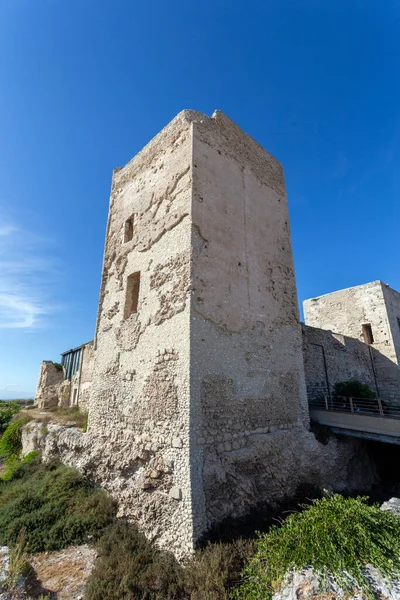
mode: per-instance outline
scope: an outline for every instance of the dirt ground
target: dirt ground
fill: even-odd
[[[40,594],[49,595],[52,600],[82,600],[84,596],[84,592],[85,586],[91,572],[96,557],[96,553],[95,549],[87,545],[80,546],[72,546],[60,551],[39,553],[30,557],[29,562],[32,569],[31,575],[28,579],[27,592],[33,597],[39,598]]]

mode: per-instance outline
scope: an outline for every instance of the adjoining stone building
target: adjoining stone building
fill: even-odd
[[[358,441],[333,439],[326,445],[320,444],[309,430],[307,391],[325,381],[314,348],[331,344],[332,333],[300,325],[284,176],[281,164],[219,110],[210,117],[195,111],[182,111],[124,167],[113,171],[98,317],[94,345],[87,354],[89,367],[85,368],[84,352],[78,379],[71,378],[68,400],[85,407],[90,389],[88,434],[64,433],[60,452],[64,461],[88,471],[118,498],[120,514],[136,520],[148,535],[181,557],[191,551],[202,535],[228,517],[241,517],[260,504],[275,504],[293,495],[302,484],[339,490],[368,489],[374,475],[368,468],[368,456]],[[349,357],[359,365],[345,375],[370,378],[368,345],[351,341]],[[354,456],[361,468],[359,477],[354,475]],[[345,363],[337,360],[337,377]],[[306,358],[304,371],[303,346]]]
[[[305,322],[303,329],[304,343],[304,358],[309,399],[321,392],[329,395],[335,383],[349,379],[356,379],[368,384],[371,389],[388,404],[400,404],[400,294],[379,280],[374,282],[349,288],[304,301],[303,305]]]

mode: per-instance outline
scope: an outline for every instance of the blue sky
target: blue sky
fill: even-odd
[[[229,0],[194,2],[155,0],[147,3],[129,0],[0,0],[0,398],[33,395],[41,359],[58,360],[60,352],[93,338],[112,168],[124,164],[184,107],[211,114],[216,107],[224,111],[284,164],[288,191],[299,300],[380,278],[399,290],[400,100],[400,1],[337,0],[328,3],[321,0]]]

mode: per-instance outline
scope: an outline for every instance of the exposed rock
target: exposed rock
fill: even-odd
[[[400,499],[398,498],[392,498],[388,501],[383,503],[381,507],[381,510],[385,511],[389,511],[398,516],[400,516]]]
[[[306,567],[298,571],[292,572],[286,576],[284,583],[280,592],[273,595],[273,600],[333,600],[337,598],[343,598],[347,600],[367,600],[367,596],[349,575],[349,584],[351,593],[345,591],[338,586],[330,576],[324,579],[319,575],[311,567]],[[377,600],[400,600],[400,580],[396,580],[386,581],[378,570],[370,565],[365,568],[364,572],[370,586],[370,591]]]

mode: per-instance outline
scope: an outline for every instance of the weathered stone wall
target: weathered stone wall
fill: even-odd
[[[325,395],[329,397],[333,390],[336,383],[351,380],[358,380],[366,384],[374,391],[378,392],[375,379],[373,357],[373,349],[366,344],[353,338],[328,331],[303,325],[303,349],[307,394],[310,401]]]
[[[278,502],[298,484],[299,478],[295,473],[298,466],[295,456],[304,452],[299,440],[309,424],[301,345],[301,339],[285,186],[282,165],[223,114],[218,111],[212,117],[193,122],[192,292],[191,341],[191,467],[196,535],[226,517],[246,514],[257,502]]]
[[[376,374],[379,384],[379,395],[387,402],[400,402],[400,371],[398,365],[398,355],[400,340],[396,329],[397,323],[397,316],[400,312],[400,295],[380,281],[376,281],[371,283],[350,288],[307,300],[303,302],[304,314],[306,325],[336,332],[359,340],[364,343],[362,324],[370,324],[373,336],[373,342],[371,346]]]
[[[35,402],[39,408],[50,408],[58,405],[59,401],[59,388],[64,379],[64,375],[63,370],[56,367],[52,361],[43,361],[41,364],[35,398]]]
[[[332,434],[321,443],[309,432],[302,428],[292,430],[277,430],[266,434],[254,432],[247,437],[249,443],[246,452],[237,453],[236,474],[232,470],[232,463],[221,458],[221,468],[215,475],[225,481],[226,489],[222,490],[217,479],[216,484],[221,496],[221,501],[225,509],[230,498],[233,517],[246,509],[235,512],[235,497],[248,497],[248,504],[253,508],[264,502],[275,505],[299,492],[299,487],[304,486],[346,493],[368,493],[379,481],[375,463],[369,452],[365,441],[348,437],[340,438]],[[118,501],[121,515],[125,514],[130,502],[135,502],[137,481],[135,474],[129,467],[130,447],[123,448],[124,452],[115,444],[114,449],[119,456],[115,457],[109,454],[108,440],[103,439],[103,446],[99,444],[97,432],[85,433],[77,429],[39,421],[32,421],[24,428],[22,436],[23,455],[35,450],[41,451],[44,462],[57,459],[67,465],[75,467],[87,476],[100,482]],[[184,557],[190,549],[173,544],[168,545],[159,528],[159,520],[146,502],[142,507],[141,523],[149,537],[153,537],[159,545],[175,552],[177,556]],[[164,510],[168,512],[168,498],[165,496]],[[152,490],[152,495],[161,493],[160,489]],[[126,457],[124,469],[121,460],[122,455]],[[184,527],[179,531],[184,537]],[[226,516],[224,511],[220,516]]]
[[[192,189],[192,151],[191,122],[200,114],[184,110],[133,159],[123,168],[115,171],[112,185],[95,347],[95,364],[89,414],[89,431],[93,436],[102,464],[98,467],[103,483],[106,472],[112,472],[114,479],[129,479],[130,484],[119,497],[121,514],[135,519],[149,536],[157,538],[159,542],[183,556],[193,548],[193,539],[189,455],[189,391],[190,327],[189,277],[191,236],[190,218]],[[137,312],[127,317],[128,276],[141,272]]]

